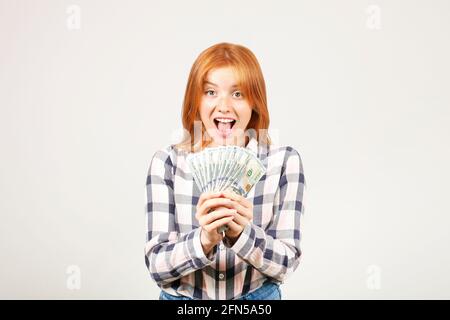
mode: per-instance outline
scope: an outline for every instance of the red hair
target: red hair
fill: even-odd
[[[183,149],[195,150],[204,148],[207,144],[204,139],[205,135],[205,127],[202,125],[201,139],[194,136],[194,121],[200,121],[199,110],[203,92],[203,86],[206,80],[208,74],[211,70],[224,67],[231,67],[237,76],[239,85],[243,94],[252,108],[252,114],[246,130],[253,129],[252,132],[260,144],[272,144],[268,133],[269,121],[265,82],[260,66],[255,56],[250,50],[243,46],[230,43],[219,43],[208,48],[199,54],[193,65],[190,72],[187,84],[183,103],[182,114],[182,123],[186,134],[183,141],[176,145]]]

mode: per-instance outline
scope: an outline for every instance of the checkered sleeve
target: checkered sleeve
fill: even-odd
[[[287,147],[286,156],[283,164],[276,196],[279,200],[275,202],[273,208],[273,219],[266,230],[252,223],[247,224],[240,236],[231,248],[235,253],[262,273],[281,282],[296,269],[300,261],[301,252],[300,245],[300,217],[304,207],[302,202],[305,185],[302,162],[299,153],[291,147]]]
[[[180,234],[175,225],[175,216],[176,208],[174,198],[174,167],[169,152],[163,149],[156,152],[152,159],[148,173],[146,186],[147,198],[146,222],[147,228],[145,251],[145,262],[152,278],[159,286],[168,284],[186,275],[211,264],[214,260],[215,251],[210,252],[208,256],[205,255],[200,242],[200,228],[193,229],[191,232]]]

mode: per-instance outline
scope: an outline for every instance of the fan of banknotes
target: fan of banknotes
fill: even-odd
[[[260,159],[258,159],[255,153],[249,149],[236,146],[221,146],[217,147],[207,148],[200,152],[192,153],[187,156],[187,162],[193,176],[195,182],[201,193],[211,191],[231,191],[237,194],[245,197],[252,188],[261,178],[265,174],[266,169]],[[224,226],[218,229],[218,232],[224,232],[228,227]]]

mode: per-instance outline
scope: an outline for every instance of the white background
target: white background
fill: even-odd
[[[146,174],[154,151],[176,141],[176,132],[181,126],[181,106],[189,71],[197,55],[209,46],[223,41],[242,44],[254,52],[260,63],[267,83],[271,127],[279,144],[294,146],[301,153],[308,187],[302,226],[302,263],[282,287],[283,299],[343,299],[450,298],[450,206],[448,202],[450,116],[449,63],[450,3],[446,1],[360,1],[234,1],[16,1],[0,0],[0,215],[0,298],[45,299],[157,299],[160,291],[150,277],[144,263]],[[66,273],[71,265],[79,267],[81,288],[73,290],[67,284],[73,274]],[[73,5],[80,9],[80,28],[75,30]]]

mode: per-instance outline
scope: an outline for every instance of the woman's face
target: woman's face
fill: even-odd
[[[250,120],[252,112],[252,108],[237,86],[237,79],[234,74],[232,69],[228,67],[224,67],[211,70],[208,74],[204,85],[200,108],[200,118],[208,134],[212,141],[209,146],[230,145],[244,145],[245,131]]]

